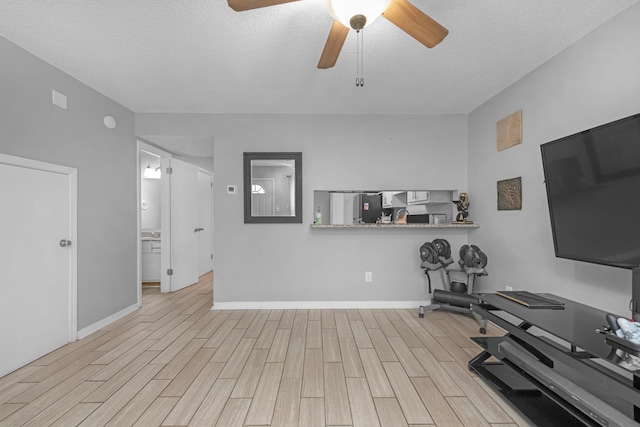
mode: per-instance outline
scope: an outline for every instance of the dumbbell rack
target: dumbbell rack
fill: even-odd
[[[441,264],[432,264],[423,262],[422,267],[425,268],[425,274],[428,274],[428,271],[440,270],[443,278],[443,283],[450,285],[452,276],[464,277],[465,283],[467,287],[467,294],[459,294],[447,291],[448,294],[455,295],[468,295],[473,293],[473,287],[476,276],[484,276],[488,274],[485,268],[477,268],[461,265],[461,270],[450,270]],[[419,317],[423,318],[425,312],[432,311],[439,309],[444,309],[466,314],[471,314],[476,320],[480,327],[479,331],[482,335],[486,333],[487,321],[471,310],[470,303],[468,307],[463,307],[440,302],[433,303],[432,298],[432,304],[419,307]]]

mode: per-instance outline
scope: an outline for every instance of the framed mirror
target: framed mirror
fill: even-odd
[[[244,223],[302,223],[302,152],[249,152],[244,154],[243,168],[244,176]]]

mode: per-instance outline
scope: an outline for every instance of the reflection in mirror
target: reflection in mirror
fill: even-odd
[[[457,196],[457,190],[399,190],[395,191],[378,190],[374,191],[314,191],[314,209],[320,209],[324,224],[334,225],[363,224],[445,224],[450,223],[453,217],[454,204],[452,202]]]
[[[252,216],[295,216],[295,182],[294,178],[295,168],[294,161],[282,159],[266,160],[257,159],[251,161],[251,212]]]
[[[301,223],[302,221],[301,153],[244,153],[244,201],[245,223]]]

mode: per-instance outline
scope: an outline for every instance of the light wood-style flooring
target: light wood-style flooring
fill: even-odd
[[[478,325],[470,316],[442,311],[429,312],[420,320],[416,310],[258,310],[212,311],[212,274],[205,275],[198,284],[172,294],[160,294],[157,289],[144,289],[143,308],[83,339],[67,345],[0,379],[0,426],[193,426],[383,426],[523,426],[527,423],[467,368],[467,362],[481,350],[468,337],[478,335]],[[493,324],[487,334],[503,334]]]

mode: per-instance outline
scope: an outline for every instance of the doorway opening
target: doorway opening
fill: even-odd
[[[155,286],[159,289],[161,278],[161,255],[162,251],[161,232],[161,180],[160,159],[164,157],[171,157],[173,154],[141,141],[138,141],[137,168],[138,186],[137,190],[138,234],[138,258],[137,262],[138,270],[137,290],[138,298],[138,307],[142,306],[143,301],[142,294],[142,288]]]
[[[213,173],[204,167],[212,168],[212,158],[200,157],[178,156],[148,143],[138,140],[138,239],[139,243],[138,258],[138,306],[143,305],[142,289],[157,288],[157,292],[173,292],[201,281],[202,277],[213,271]]]

